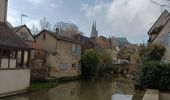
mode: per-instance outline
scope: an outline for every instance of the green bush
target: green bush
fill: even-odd
[[[81,66],[82,76],[85,77],[92,77],[97,75],[99,70],[99,65],[98,67],[99,62],[99,58],[97,53],[92,49],[88,49],[90,50],[86,50],[84,54],[82,56],[82,68]]]
[[[100,58],[99,67],[99,75],[101,75],[109,73],[115,71],[113,69],[114,67],[113,60],[110,52],[106,50],[101,50],[99,54],[99,60]]]
[[[160,60],[161,60],[163,56],[165,51],[165,47],[164,46],[152,45],[147,46],[143,45],[142,45],[140,46],[139,47],[138,53],[139,55],[139,59],[141,63],[145,62],[145,61]]]
[[[147,61],[149,62],[144,62],[141,66],[139,73],[136,80],[137,81],[137,85],[141,86],[139,87],[147,88],[151,88],[163,90],[170,90],[170,68],[169,64],[165,64],[159,61]]]

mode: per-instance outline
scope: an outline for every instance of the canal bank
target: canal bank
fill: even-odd
[[[31,92],[46,88],[50,88],[58,86],[60,84],[73,81],[81,80],[81,77],[79,76],[75,77],[64,77],[56,79],[50,80],[35,81],[31,83],[29,88],[28,91],[29,92]]]

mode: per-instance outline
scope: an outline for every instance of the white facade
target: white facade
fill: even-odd
[[[5,22],[6,21],[7,13],[7,1],[9,0],[0,0],[0,22]]]
[[[16,70],[18,69],[10,70],[10,69],[8,70],[0,70],[0,81],[1,79],[0,84],[0,97],[12,94],[19,91],[23,91],[27,89],[29,87],[30,81],[30,69],[20,69]]]

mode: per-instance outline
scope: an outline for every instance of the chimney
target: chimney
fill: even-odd
[[[7,10],[8,0],[0,0],[0,22],[6,22],[7,16]]]
[[[56,28],[56,32],[58,35],[59,31],[59,28]]]

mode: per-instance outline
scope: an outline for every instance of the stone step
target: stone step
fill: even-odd
[[[159,100],[159,90],[149,89],[147,89],[142,99],[143,100]]]

